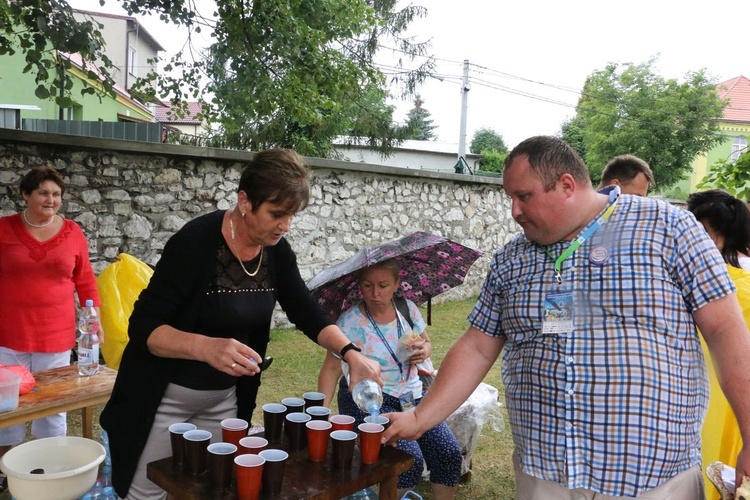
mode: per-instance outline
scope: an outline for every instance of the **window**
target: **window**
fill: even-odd
[[[79,121],[83,119],[82,106],[75,106],[63,109],[64,115],[64,120],[71,121]]]
[[[128,53],[128,70],[131,75],[137,76],[137,51],[133,46],[129,46]]]
[[[730,161],[733,162],[737,161],[737,160],[741,154],[747,151],[747,139],[744,137],[736,137],[733,142],[732,147],[732,152],[730,157]]]

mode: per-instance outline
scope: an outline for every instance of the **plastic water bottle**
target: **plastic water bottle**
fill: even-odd
[[[103,494],[101,497],[102,500],[115,500],[118,498],[117,497],[112,486],[105,486],[103,490]]]
[[[105,450],[105,456],[104,463],[106,466],[110,466],[110,472],[111,470],[111,456],[108,435],[105,429],[101,429],[100,439],[101,443]]]
[[[91,299],[87,299],[79,321],[78,369],[80,376],[90,376],[99,372],[99,317]]]
[[[381,388],[373,379],[365,378],[357,382],[352,391],[352,396],[355,403],[361,411],[377,417],[380,413],[380,409],[383,402],[383,397]]]
[[[112,487],[112,479],[111,477],[112,473],[112,469],[110,465],[104,465],[102,468],[101,479],[101,483],[103,488]]]
[[[89,491],[89,493],[91,496],[92,500],[99,500],[101,499],[103,494],[102,489],[101,483],[98,479]]]

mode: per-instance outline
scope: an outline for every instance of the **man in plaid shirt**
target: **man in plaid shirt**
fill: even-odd
[[[469,318],[470,328],[450,349],[430,390],[414,413],[393,415],[385,439],[413,439],[446,418],[474,391],[505,347],[502,371],[513,439],[517,499],[641,498],[686,500],[704,498],[699,436],[709,394],[697,326],[711,350],[724,391],[736,414],[745,442],[750,438],[750,400],[746,392],[750,385],[750,339],[720,253],[692,214],[661,201],[622,195],[618,186],[595,192],[582,159],[558,138],[539,136],[522,141],[506,158],[503,184],[512,201],[512,215],[524,231],[496,253],[477,303]],[[744,448],[737,460],[738,481],[750,471],[750,457]]]

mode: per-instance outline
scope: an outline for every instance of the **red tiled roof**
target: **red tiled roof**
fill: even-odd
[[[188,102],[185,116],[181,118],[179,116],[175,115],[170,116],[170,110],[174,107],[170,104],[162,105],[157,105],[155,109],[155,118],[157,122],[175,124],[201,124],[201,120],[197,119],[196,115],[201,112],[201,104],[198,102]]]
[[[723,118],[725,121],[750,123],[750,80],[742,75],[721,83],[717,85],[718,96],[730,102],[724,110]]]

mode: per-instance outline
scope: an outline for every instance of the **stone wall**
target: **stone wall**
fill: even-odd
[[[78,222],[88,237],[91,259],[97,274],[121,252],[129,253],[150,264],[156,264],[167,239],[186,222],[200,214],[233,207],[236,201],[236,190],[243,164],[253,156],[246,152],[45,134],[0,129],[0,216],[22,211],[25,205],[18,189],[19,179],[34,165],[47,165],[57,168],[64,176],[66,187],[61,214]],[[467,297],[478,293],[492,253],[520,229],[510,217],[510,204],[499,179],[412,170],[357,163],[310,158],[306,160],[312,170],[312,199],[309,207],[295,218],[287,237],[297,254],[303,278],[307,280],[319,271],[350,256],[361,247],[388,241],[418,230],[436,233],[485,252],[473,267],[464,285],[448,292],[438,299]]]

